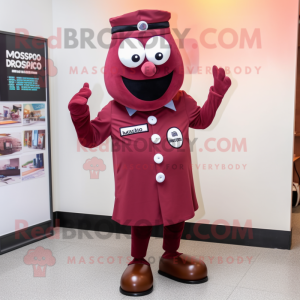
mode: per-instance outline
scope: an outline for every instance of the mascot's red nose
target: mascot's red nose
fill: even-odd
[[[141,70],[145,76],[149,77],[153,76],[156,72],[156,68],[154,64],[152,62],[148,61],[146,62],[142,65]]]

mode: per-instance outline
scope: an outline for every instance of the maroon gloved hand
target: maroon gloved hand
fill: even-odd
[[[68,107],[72,115],[79,115],[85,113],[87,109],[87,102],[88,98],[91,96],[91,90],[89,89],[89,85],[88,83],[84,83],[83,88],[81,88],[79,92],[73,96],[73,97],[69,103]]]
[[[213,91],[222,96],[224,96],[227,91],[231,85],[231,81],[229,77],[225,76],[225,71],[223,68],[219,68],[218,70],[218,67],[214,65],[213,68],[213,72],[214,82]]]

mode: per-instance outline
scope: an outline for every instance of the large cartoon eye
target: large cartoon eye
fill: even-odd
[[[131,68],[135,68],[142,64],[145,58],[145,50],[142,44],[138,39],[132,38],[128,38],[124,40],[123,40],[119,47],[118,51],[118,55],[121,62],[124,66]]]
[[[145,47],[146,51],[146,56],[148,60],[156,65],[161,65],[163,64],[169,59],[171,51],[170,46],[167,40],[160,36],[154,36],[148,40]]]

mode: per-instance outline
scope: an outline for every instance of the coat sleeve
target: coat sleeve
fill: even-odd
[[[108,138],[111,134],[111,113],[112,105],[110,101],[98,114],[94,120],[90,121],[90,112],[87,104],[85,112],[79,115],[75,115],[71,113],[71,117],[76,130],[79,141],[84,147],[91,148],[98,146]]]
[[[187,113],[189,121],[189,127],[196,129],[204,129],[210,126],[215,116],[216,112],[222,101],[223,96],[220,95],[213,91],[213,87],[211,87],[208,96],[207,100],[202,107],[198,106],[196,101],[184,91],[183,92],[184,99]]]

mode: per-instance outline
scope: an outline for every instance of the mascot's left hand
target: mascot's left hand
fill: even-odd
[[[224,96],[227,91],[231,85],[231,81],[229,77],[225,76],[225,70],[222,68],[218,68],[218,67],[214,65],[213,68],[213,72],[214,82],[213,91],[222,96]]]

